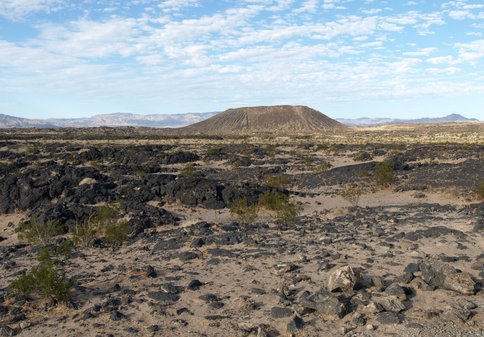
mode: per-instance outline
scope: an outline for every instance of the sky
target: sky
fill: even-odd
[[[335,118],[380,117],[406,118],[433,117],[456,113],[484,120],[484,3],[480,0],[446,1],[420,0],[408,1],[354,0],[8,0],[0,0],[0,113],[29,118],[57,118],[84,117],[104,113],[127,112],[146,114],[224,111],[232,107],[285,104],[307,105]]]

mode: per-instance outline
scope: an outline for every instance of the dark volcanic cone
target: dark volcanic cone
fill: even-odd
[[[288,134],[311,133],[332,132],[344,130],[347,127],[338,122],[315,110],[305,106],[296,106],[283,105],[279,106],[265,106],[240,108],[227,110],[204,121],[179,129],[180,131],[188,133],[219,134],[232,134],[269,133]]]

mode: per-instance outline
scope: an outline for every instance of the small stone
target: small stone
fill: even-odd
[[[332,294],[323,288],[313,295],[306,297],[301,300],[301,306],[314,310],[320,313],[332,315],[336,315],[340,318],[344,316],[345,312],[345,308],[343,304]]]
[[[152,332],[158,332],[160,329],[158,325],[152,325],[148,327],[148,330]]]
[[[203,284],[199,280],[195,279],[191,281],[190,281],[187,287],[187,289],[194,291],[199,290],[200,288]]]
[[[110,315],[110,319],[114,321],[119,321],[125,318],[125,315],[120,312],[116,310],[113,310]]]
[[[11,337],[16,335],[16,330],[12,328],[7,325],[2,325],[1,328],[0,332],[2,337]]]
[[[24,322],[26,321],[22,322],[21,322],[19,326],[20,326],[21,329],[26,329],[30,327],[31,327],[31,323],[29,322]]]
[[[167,284],[163,284],[160,286],[160,290],[166,293],[171,294],[178,294],[182,292],[183,291],[183,287],[174,285],[175,284],[169,283],[165,283]]]
[[[277,318],[282,318],[291,316],[293,314],[293,310],[289,309],[291,308],[274,307],[271,309],[271,313],[272,317]]]
[[[383,281],[381,277],[375,276],[376,277],[372,277],[372,284],[376,289],[378,291],[382,291],[384,289],[384,285]]]
[[[82,179],[79,183],[79,186],[88,185],[93,185],[97,183],[97,181],[95,179],[87,177],[87,178]]]
[[[257,330],[257,334],[256,337],[269,337],[269,334],[265,331],[264,327],[259,326]]]
[[[289,322],[287,325],[287,326],[286,330],[289,335],[292,335],[296,333],[304,327],[304,321],[298,316],[294,316]]]
[[[378,313],[382,311],[382,306],[377,303],[373,301],[371,301],[366,305],[359,305],[357,309],[358,311],[359,312],[363,314],[374,314]]]
[[[345,266],[337,269],[329,275],[328,288],[331,292],[342,292],[352,290],[356,284],[358,280],[357,276],[353,269],[349,266]]]
[[[382,324],[388,325],[395,324],[401,324],[403,320],[403,316],[401,314],[393,312],[383,312],[379,314],[378,313],[377,320]]]
[[[157,276],[157,274],[154,268],[150,264],[148,267],[147,265],[146,271],[145,273],[146,277],[152,278],[156,278]]]
[[[392,296],[398,299],[398,300],[405,301],[407,298],[405,291],[400,285],[396,283],[393,283],[385,289],[384,293],[387,295]]]
[[[375,330],[375,329],[374,325],[370,324],[367,324],[366,326],[366,330],[371,331]]]
[[[207,293],[209,294],[206,294],[199,296],[200,297],[198,298],[207,303],[211,303],[221,301],[221,299],[216,295],[211,293]]]
[[[178,258],[182,261],[187,261],[195,259],[196,259],[200,256],[196,253],[192,252],[182,252],[178,254]]]
[[[398,298],[391,296],[385,296],[375,300],[387,311],[396,312],[400,312],[406,310],[406,308],[404,304]]]
[[[151,299],[158,301],[159,304],[164,305],[168,305],[172,304],[176,302],[180,299],[180,296],[174,294],[170,294],[160,291],[156,291],[154,292],[149,292],[148,295]]]

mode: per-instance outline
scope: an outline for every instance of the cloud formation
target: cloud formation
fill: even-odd
[[[121,102],[126,102],[127,94],[136,102],[143,101],[143,107],[153,113],[155,103],[165,102],[172,110],[178,100],[193,111],[202,99],[216,109],[224,105],[293,102],[312,103],[391,99],[436,95],[482,93],[484,41],[478,37],[483,28],[475,20],[483,15],[483,5],[469,1],[451,1],[439,6],[418,7],[418,2],[410,2],[401,8],[382,7],[379,1],[323,0],[259,0],[223,1],[219,7],[197,0],[142,0],[93,2],[89,1],[72,2],[57,0],[4,0],[0,5],[0,14],[6,24],[15,25],[29,16],[32,32],[21,37],[0,35],[0,97],[9,93],[34,93],[50,96],[60,94],[79,99],[88,96],[94,102],[122,97]],[[449,38],[449,31],[456,32]]]

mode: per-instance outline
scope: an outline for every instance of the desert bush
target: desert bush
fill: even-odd
[[[477,184],[477,185],[475,189],[475,193],[477,197],[478,200],[484,200],[484,180]]]
[[[186,164],[182,170],[180,171],[180,175],[183,176],[193,176],[195,173],[195,169],[193,164]]]
[[[71,291],[76,282],[75,278],[71,278],[67,277],[65,272],[60,268],[55,265],[60,263],[54,258],[59,251],[57,250],[53,253],[44,247],[40,252],[38,257],[39,265],[34,267],[24,275],[19,277],[10,283],[10,287],[15,293],[28,295],[35,294],[42,297],[53,298],[60,301],[67,301],[71,296]],[[63,251],[65,247],[60,250]]]
[[[92,241],[97,238],[103,237],[107,244],[120,244],[128,238],[130,232],[129,227],[126,221],[120,220],[120,212],[117,206],[113,205],[107,205],[97,208],[99,209],[83,222],[76,225],[72,232],[74,242],[78,245],[89,246]]]
[[[210,147],[209,149],[208,147],[206,154],[209,155],[217,155],[221,153],[222,153],[223,149],[220,147]]]
[[[29,221],[22,223],[16,230],[17,233],[20,240],[24,240],[32,244],[36,244],[44,246],[50,244],[55,237],[64,233],[64,227],[59,221],[55,221],[39,222],[37,218],[34,217]]]
[[[320,173],[325,172],[331,168],[332,166],[330,163],[324,160],[323,160],[317,164],[313,169],[314,172],[316,173]]]
[[[363,193],[363,189],[360,187],[356,185],[346,184],[348,185],[345,185],[342,193],[342,197],[349,202],[354,206],[357,206],[360,198]]]
[[[375,171],[376,182],[381,185],[386,185],[391,184],[394,180],[395,179],[394,174],[392,163],[388,160],[387,160],[377,164]]]
[[[89,219],[87,219],[81,223],[77,223],[72,232],[74,242],[78,245],[84,246],[85,247],[89,246],[92,241],[97,237],[96,235],[98,230],[97,223]]]
[[[272,144],[268,144],[262,149],[265,155],[270,156],[268,157],[273,157],[275,156],[277,152],[277,148],[276,146]]]
[[[249,224],[256,220],[259,210],[257,205],[249,205],[246,197],[242,197],[242,198],[235,200],[232,204],[230,209],[230,213],[238,218],[241,222],[245,224]]]
[[[126,221],[120,221],[122,222],[112,223],[107,225],[104,230],[105,239],[106,243],[113,245],[118,245],[125,241],[128,237],[130,233],[130,229]]]
[[[283,194],[279,193],[268,192],[260,196],[258,204],[260,208],[272,211],[279,211],[283,209],[288,203],[289,201],[289,197]]]
[[[266,183],[269,187],[276,188],[283,188],[287,186],[291,183],[289,179],[285,176],[281,175],[272,175],[268,177],[267,176]]]
[[[284,207],[278,210],[277,211],[275,217],[277,220],[283,223],[288,223],[294,221],[296,217],[300,215],[302,208],[301,206],[289,201],[284,205]]]

